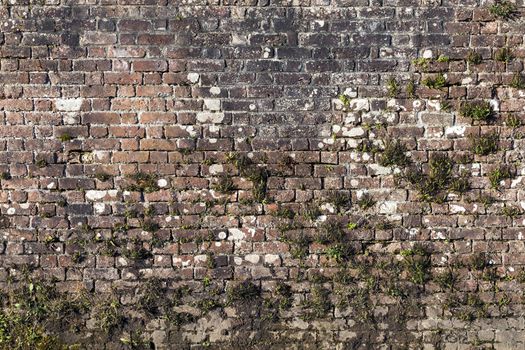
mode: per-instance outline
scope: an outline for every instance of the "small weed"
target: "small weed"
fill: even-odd
[[[153,174],[149,174],[140,172],[133,174],[127,177],[135,183],[130,185],[124,188],[129,191],[137,191],[141,192],[150,193],[157,191],[160,189],[157,183],[157,176]]]
[[[505,206],[502,210],[502,214],[506,217],[513,219],[521,215],[521,211],[519,208],[511,206]]]
[[[388,221],[381,221],[376,224],[375,227],[378,230],[390,230],[394,228],[395,226],[394,224]]]
[[[407,149],[405,145],[398,140],[394,141],[386,140],[385,145],[380,158],[379,163],[382,166],[395,166],[404,167],[410,164],[410,160],[406,155]]]
[[[513,88],[520,89],[524,89],[525,87],[525,79],[521,73],[520,72],[516,72],[513,76],[510,85]]]
[[[150,232],[155,232],[160,228],[158,224],[156,222],[149,220],[144,220],[142,223],[141,227],[143,231]]]
[[[420,69],[425,70],[427,70],[432,59],[420,57],[422,58],[420,58],[414,59],[412,62],[414,65]]]
[[[107,334],[118,327],[124,321],[124,317],[122,313],[122,306],[118,299],[114,298],[110,298],[108,299],[104,299],[98,304],[94,313],[97,322],[97,326]]]
[[[448,56],[444,55],[441,54],[437,59],[437,62],[449,62],[450,60],[450,58]]]
[[[406,93],[409,98],[414,98],[415,96],[416,88],[415,84],[413,80],[411,80],[407,83],[406,88]]]
[[[482,194],[477,199],[477,201],[484,205],[484,207],[487,207],[491,205],[496,202],[496,199],[490,195]]]
[[[496,1],[496,3],[490,6],[489,10],[492,15],[501,19],[506,20],[512,19],[516,14],[517,9],[516,5],[508,1],[504,0],[499,0],[501,1]]]
[[[453,178],[450,184],[449,189],[453,192],[457,194],[462,194],[467,192],[471,189],[470,184],[469,178],[467,173],[464,173],[459,176],[454,178]]]
[[[362,140],[358,145],[356,148],[356,151],[363,153],[376,153],[380,150],[379,149],[372,141],[368,140]]]
[[[521,118],[520,118],[516,115],[513,114],[513,115],[508,116],[506,120],[505,119],[505,124],[510,127],[514,129],[519,128],[522,124]]]
[[[469,50],[467,54],[466,59],[467,62],[474,65],[477,65],[482,63],[482,55],[477,52],[473,50]]]
[[[281,240],[285,241],[290,244],[290,251],[292,258],[297,259],[302,259],[306,258],[309,254],[309,248],[311,241],[311,239],[303,233],[301,233],[293,239],[285,239],[281,238]]]
[[[272,215],[279,218],[288,219],[294,219],[295,215],[295,212],[289,208],[285,207],[279,206],[277,210],[273,212],[272,211]]]
[[[326,200],[329,203],[333,204],[337,212],[345,212],[351,208],[351,202],[352,204],[351,196],[350,192],[344,191],[332,191],[327,195]]]
[[[407,181],[414,185],[419,192],[421,200],[430,202],[434,201],[438,203],[445,202],[448,192],[453,190],[462,191],[468,189],[468,179],[457,178],[453,173],[454,163],[447,155],[441,154],[436,154],[431,157],[428,166],[428,174],[424,174],[418,169],[407,169],[403,176]]]
[[[267,189],[267,185],[269,174],[266,168],[257,166],[258,165],[253,165],[240,174],[245,177],[252,182],[253,187],[252,190],[252,195],[255,200],[259,202],[264,202],[267,200],[266,195]]]
[[[474,121],[482,121],[487,122],[491,120],[494,116],[493,110],[491,104],[488,102],[466,102],[462,104],[460,110],[460,114],[464,117],[472,119]]]
[[[94,175],[94,176],[96,179],[102,182],[105,182],[111,179],[111,175],[101,172],[99,172]]]
[[[0,179],[3,180],[8,180],[12,178],[10,173],[8,172],[4,172],[0,173]]]
[[[37,160],[35,164],[36,164],[37,167],[42,168],[46,167],[48,164],[48,162],[44,159],[41,159]]]
[[[322,244],[333,244],[343,242],[345,237],[345,234],[342,223],[334,219],[323,222],[319,227],[319,232],[316,241]]]
[[[351,222],[347,224],[347,229],[349,230],[353,230],[357,228],[358,226],[358,224],[353,222]]]
[[[343,244],[336,244],[329,247],[325,250],[325,253],[329,258],[334,260],[339,263],[343,262],[348,261],[353,254],[354,250],[353,249],[349,244],[345,243]]]
[[[227,295],[228,305],[236,302],[243,303],[248,302],[252,302],[256,299],[260,297],[261,292],[259,287],[254,284],[250,281],[246,280],[246,281],[240,283],[235,286],[230,287],[227,291]]]
[[[498,189],[502,181],[513,177],[513,172],[512,172],[510,167],[502,165],[497,168],[493,169],[488,175],[491,186],[494,189]]]
[[[495,133],[485,134],[486,135],[474,136],[470,137],[471,147],[474,153],[474,154],[484,156],[497,152],[499,147],[499,135]]]
[[[440,110],[444,111],[445,112],[451,112],[452,108],[452,106],[450,102],[446,100],[442,100],[441,102],[440,100]]]
[[[512,53],[510,49],[508,48],[501,48],[494,53],[494,58],[495,60],[500,62],[504,62],[508,63],[509,62],[514,58]]]
[[[447,86],[447,81],[444,75],[440,73],[435,76],[431,78],[432,77],[427,77],[422,83],[429,88],[436,89],[440,89]]]
[[[400,253],[403,257],[403,263],[405,268],[409,274],[411,281],[416,284],[423,285],[429,278],[429,271],[431,264],[430,255],[424,247],[416,243],[412,249],[404,250]]]
[[[218,192],[223,194],[227,194],[232,193],[235,189],[235,187],[232,179],[231,176],[227,175],[224,175],[220,176],[216,184],[214,184],[213,189]]]
[[[322,214],[322,213],[318,204],[313,203],[313,204],[307,204],[304,210],[304,214],[303,214],[306,219],[313,221],[317,220]]]
[[[387,86],[388,97],[394,98],[398,95],[399,89],[399,85],[396,80],[396,79],[392,77],[388,79],[387,83],[386,87]]]
[[[123,250],[122,255],[129,259],[137,261],[140,260],[144,260],[152,257],[152,253],[144,247],[144,246],[140,240],[136,239],[130,241],[127,247],[127,248]]]
[[[479,271],[484,270],[489,264],[487,255],[483,252],[478,252],[471,256],[468,263],[469,268],[472,269]]]
[[[458,281],[458,275],[450,268],[447,269],[447,270],[441,273],[436,275],[434,278],[435,281],[440,287],[443,291],[450,290],[450,291],[454,290],[455,286]]]
[[[356,203],[361,209],[365,210],[370,208],[374,206],[376,202],[373,198],[369,193],[363,193],[360,198],[356,201]]]
[[[58,139],[62,142],[66,142],[71,140],[74,138],[69,134],[65,133],[58,136]]]
[[[281,282],[276,285],[275,292],[275,297],[278,301],[279,308],[282,310],[286,310],[290,309],[293,303],[293,295],[291,286],[288,285],[284,283]]]
[[[342,94],[338,96],[339,101],[340,100],[344,107],[348,107],[350,102],[350,99],[344,94]]]
[[[85,260],[84,254],[83,254],[80,252],[76,252],[72,255],[71,259],[73,262],[77,264],[80,263]]]
[[[308,320],[316,319],[325,317],[331,310],[333,305],[330,300],[330,291],[320,285],[316,285],[312,287],[309,298],[305,300],[302,306],[306,311],[305,316],[304,314],[303,319]]]

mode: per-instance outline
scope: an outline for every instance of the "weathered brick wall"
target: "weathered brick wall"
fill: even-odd
[[[166,349],[391,349],[523,349],[525,345],[523,309],[525,274],[523,164],[524,59],[521,1],[515,7],[490,1],[418,0],[3,0],[0,10],[0,132],[1,214],[0,278],[4,310],[0,315],[0,349],[57,349],[64,345],[89,349],[149,348]]]

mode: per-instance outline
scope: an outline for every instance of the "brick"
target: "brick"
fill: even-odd
[[[133,64],[133,70],[137,72],[144,72],[142,71],[149,72],[160,72],[167,71],[168,66],[167,61],[161,60],[148,60],[146,61],[135,61]]]

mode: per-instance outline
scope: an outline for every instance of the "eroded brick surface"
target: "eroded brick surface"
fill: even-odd
[[[524,349],[523,299],[525,276],[523,169],[523,118],[525,90],[522,7],[505,2],[450,1],[302,0],[4,0],[0,9],[0,232],[0,282],[6,296],[0,320],[0,349],[58,349],[63,344],[86,349],[154,348],[159,349],[438,349]]]

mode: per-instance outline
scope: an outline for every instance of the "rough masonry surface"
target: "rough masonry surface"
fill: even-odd
[[[524,126],[525,95],[523,2],[459,0],[2,0],[0,8],[0,264],[0,349],[525,349],[525,257]]]

